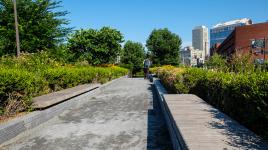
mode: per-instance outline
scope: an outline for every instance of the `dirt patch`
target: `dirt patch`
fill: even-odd
[[[20,113],[19,113],[11,115],[4,115],[0,116],[0,124],[6,123],[6,122],[15,118],[17,118],[25,115],[29,113],[30,112],[22,112]]]

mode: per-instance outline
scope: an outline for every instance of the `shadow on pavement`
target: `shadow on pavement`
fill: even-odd
[[[148,127],[147,132],[148,130],[147,137],[147,150],[172,150],[172,145],[170,137],[165,121],[164,117],[162,113],[158,99],[154,88],[153,89],[153,85],[151,85],[148,89],[153,96],[153,100],[151,102],[150,100],[148,111]]]
[[[264,140],[257,136],[252,133],[254,132],[249,132],[249,130],[240,126],[237,122],[230,119],[230,118],[219,111],[215,109],[209,109],[211,110],[206,110],[211,113],[214,118],[218,118],[217,119],[222,121],[222,123],[216,122],[211,122],[207,123],[209,124],[211,128],[221,129],[223,134],[225,134],[231,142],[227,143],[231,146],[238,147],[242,149],[255,149],[266,150],[268,149],[268,145],[267,141]]]

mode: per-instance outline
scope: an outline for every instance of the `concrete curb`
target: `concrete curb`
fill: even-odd
[[[164,94],[168,94],[164,87],[162,85],[159,79],[154,81],[154,86],[156,90],[157,95],[161,108],[163,114],[168,128],[169,132],[173,147],[174,150],[182,150],[187,149],[186,145],[184,141],[179,132],[175,122],[171,114],[170,113],[165,101],[163,97]]]
[[[123,78],[125,78],[125,76],[113,80],[100,86],[100,87],[93,90],[77,96],[63,102],[56,105],[43,110],[37,111],[32,112],[24,116],[17,118],[11,120],[7,122],[0,125],[0,145],[15,137],[21,133],[29,130],[47,121],[60,114],[64,111],[68,109],[76,107],[79,103],[83,103],[83,101],[100,93],[102,89],[114,82],[119,80]]]

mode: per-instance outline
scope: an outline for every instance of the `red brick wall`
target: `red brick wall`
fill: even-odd
[[[235,53],[250,54],[251,48],[251,40],[256,39],[261,39],[266,38],[266,49],[268,53],[268,23],[260,23],[258,24],[249,25],[245,26],[237,27],[236,28],[232,34],[221,44],[217,50],[217,53],[229,57]],[[264,58],[264,56],[263,54],[255,55],[253,53],[253,59],[260,58]],[[268,54],[266,54],[266,60],[268,60]]]
[[[268,23],[261,23],[259,24],[255,24],[247,26],[237,27],[235,30],[236,37],[235,38],[235,47],[236,49],[240,49],[240,52],[249,54],[251,49],[250,43],[251,45],[251,40],[256,39],[268,38]],[[263,58],[263,54],[258,54],[260,55],[253,55],[254,58]],[[266,50],[268,49],[267,40],[266,42]],[[266,55],[266,59],[268,58]]]

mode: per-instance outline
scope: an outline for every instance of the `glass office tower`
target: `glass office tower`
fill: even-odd
[[[241,26],[248,25],[252,24],[252,21],[250,19],[244,18],[245,19],[234,20],[223,23],[218,24],[211,29],[210,30],[210,47],[212,47],[217,43],[222,43],[232,32],[235,28],[236,27]]]

